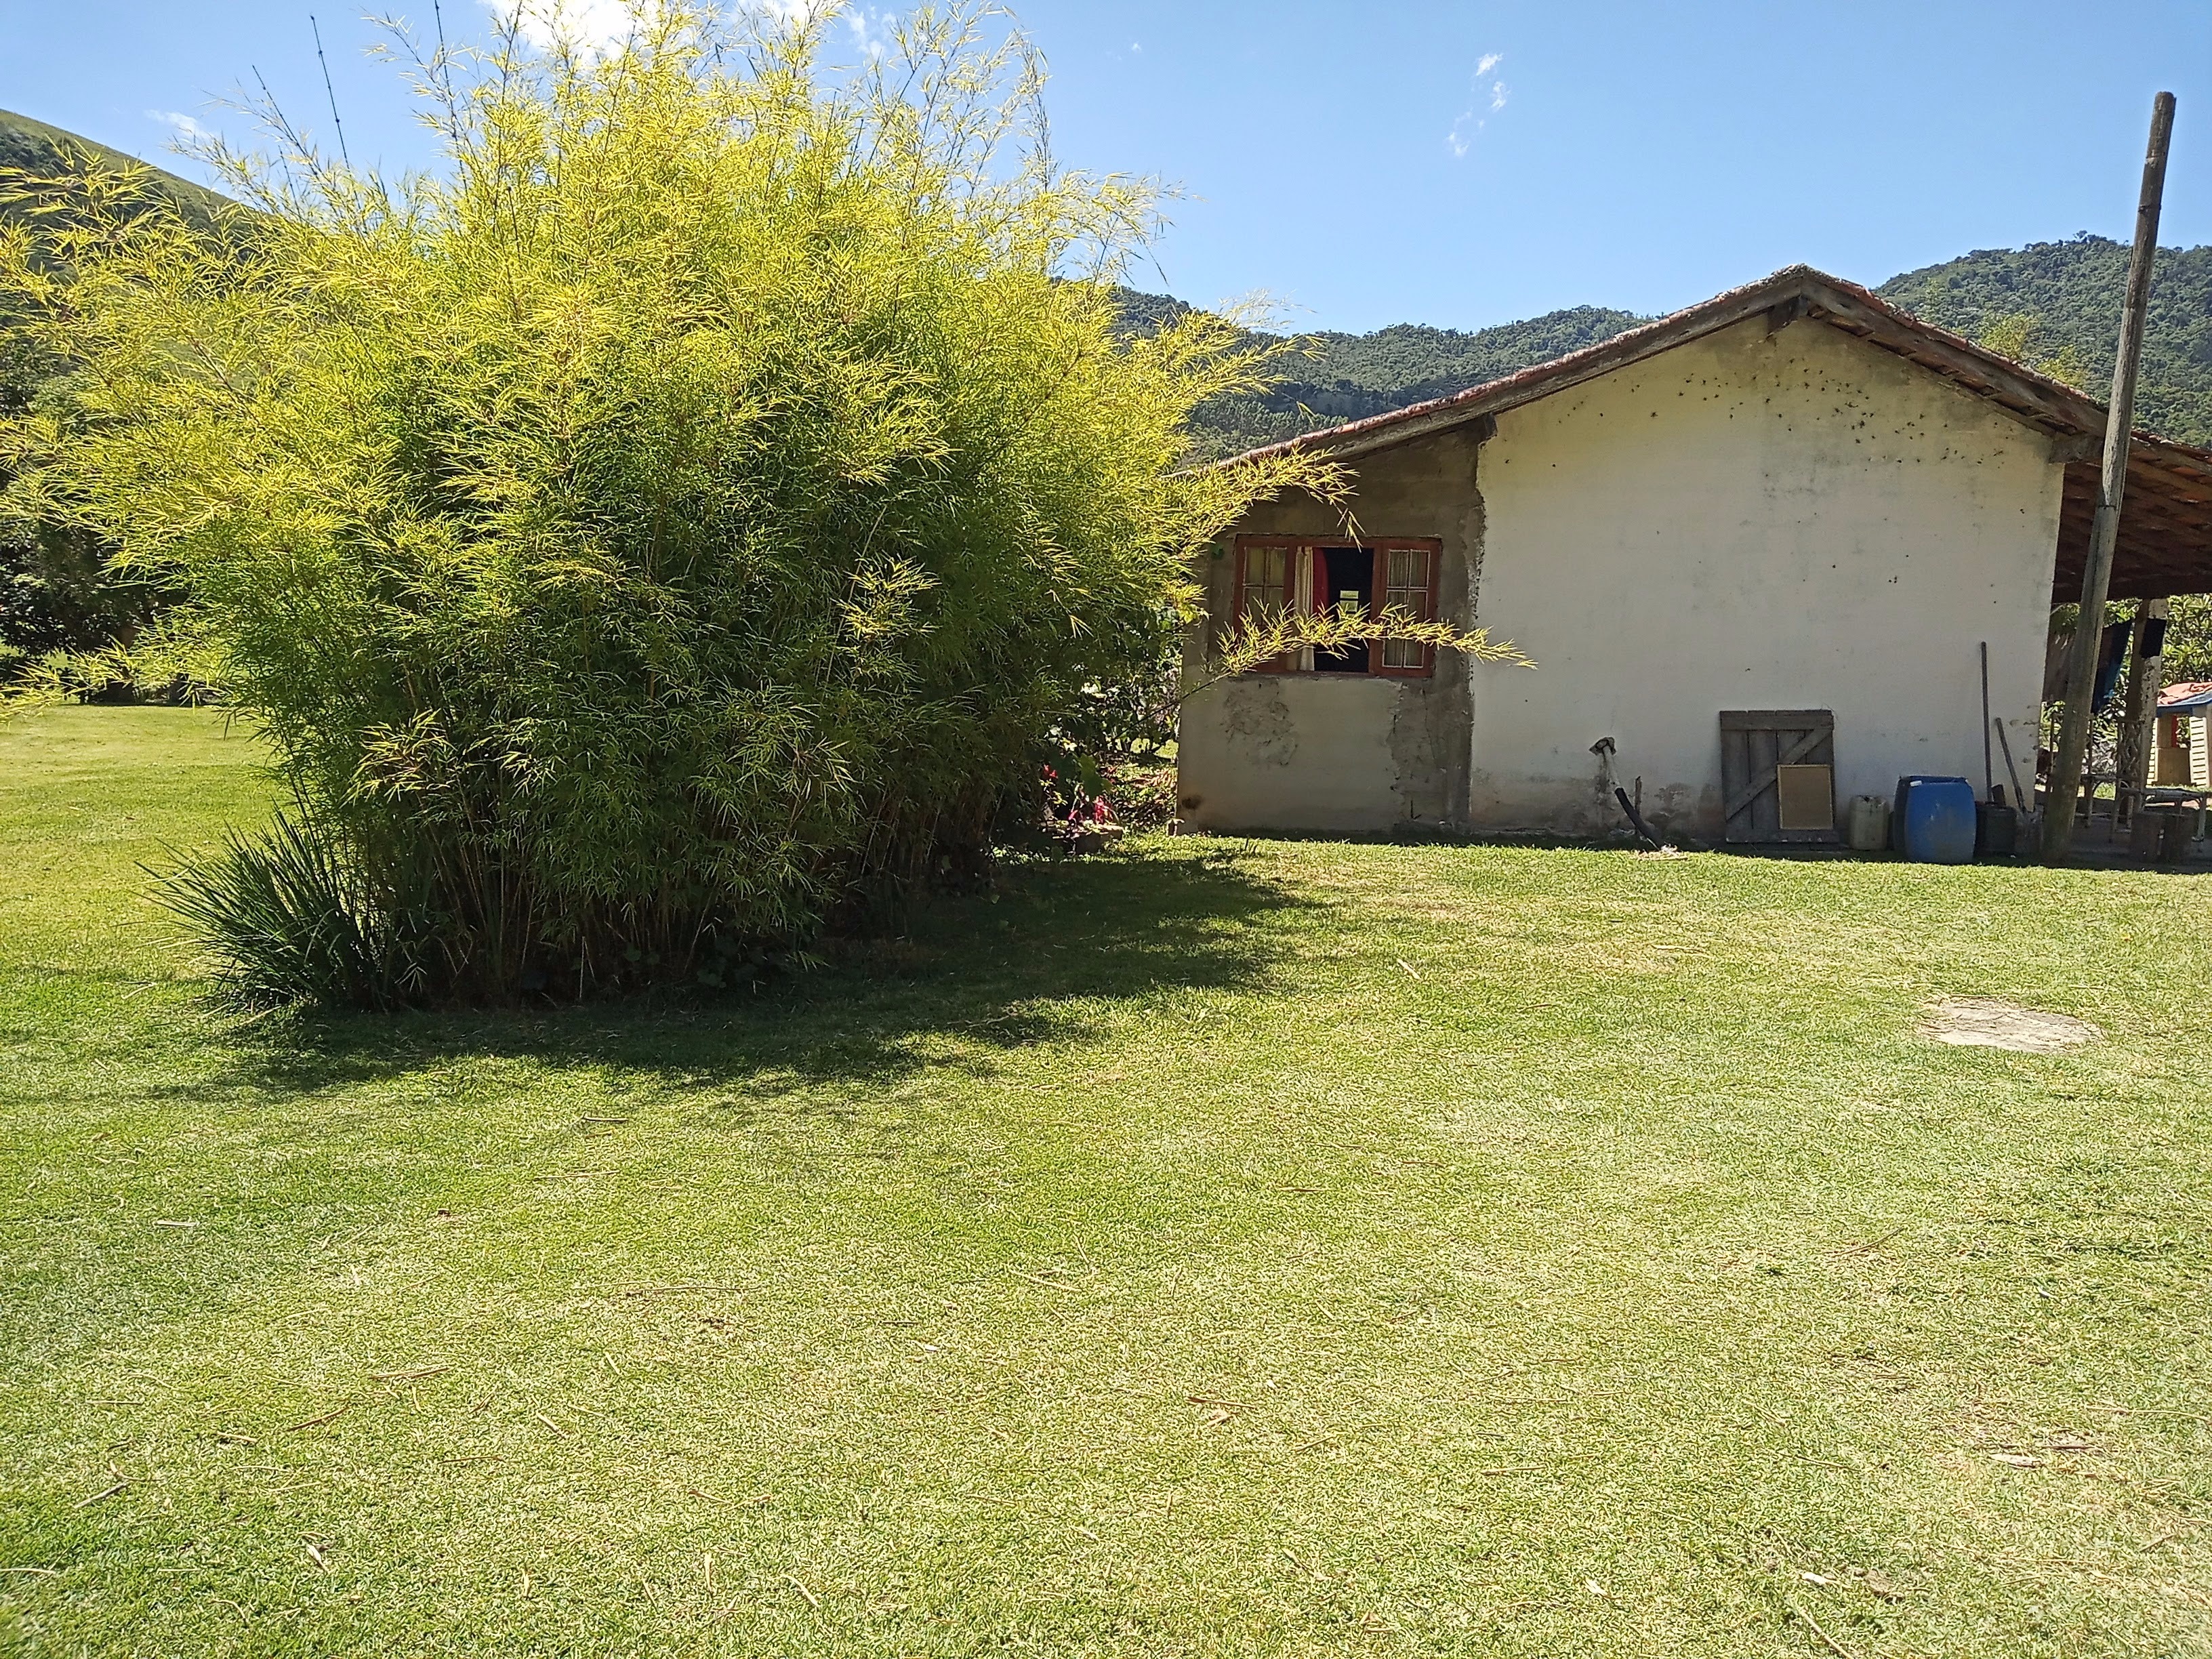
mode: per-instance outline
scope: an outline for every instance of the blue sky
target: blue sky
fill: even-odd
[[[1071,163],[1158,175],[1187,193],[1140,283],[1204,303],[1264,289],[1302,326],[1364,330],[1401,319],[1474,328],[1583,302],[1661,313],[1799,260],[1867,283],[1966,251],[2090,232],[2127,236],[2152,92],[2166,86],[2181,100],[2162,240],[2212,242],[2212,4],[2204,0],[1863,1],[1857,5],[1435,0],[1025,0],[1016,8],[1050,60],[1056,147]],[[418,166],[431,159],[391,71],[362,58],[374,33],[351,7],[282,1],[0,0],[0,105],[162,161],[165,114],[236,126],[209,101],[258,70],[289,108],[327,122],[308,16],[319,16],[354,156]],[[450,33],[483,32],[483,0],[441,0]],[[431,0],[393,0],[428,29]]]

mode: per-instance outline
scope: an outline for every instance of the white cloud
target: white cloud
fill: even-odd
[[[212,138],[216,135],[188,114],[174,112],[149,109],[144,112],[147,118],[171,127],[182,139],[195,143]]]
[[[1492,52],[1480,56],[1471,79],[1471,100],[1445,135],[1447,147],[1455,158],[1462,158],[1469,152],[1474,137],[1486,126],[1486,115],[1477,112],[1486,101],[1487,111],[1493,113],[1504,108],[1510,95],[1506,85],[1494,76],[1505,54]]]
[[[893,15],[884,11],[870,12],[865,5],[856,5],[844,13],[845,21],[852,33],[855,47],[870,58],[881,58],[891,43]]]
[[[543,52],[564,43],[592,56],[609,52],[629,35],[635,21],[632,6],[625,0],[483,0],[483,3],[503,23],[513,21],[525,41]]]
[[[660,0],[481,0],[500,22],[515,22],[524,40],[542,52],[564,42],[587,56],[602,56],[620,46],[634,29],[639,12],[653,10]],[[842,15],[859,51],[872,58],[881,57],[890,44],[894,12],[870,12],[865,5],[847,6],[844,0],[734,0],[735,9],[775,28],[791,29]]]

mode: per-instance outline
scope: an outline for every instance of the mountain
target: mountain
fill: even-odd
[[[1195,422],[1207,453],[1226,454],[1457,392],[1611,337],[1647,319],[1629,312],[1585,306],[1474,332],[1401,324],[1364,335],[1324,331],[1304,337],[1309,357],[1290,361],[1290,380],[1263,397],[1218,400],[1199,410]],[[2129,250],[2125,245],[2086,234],[2015,250],[1984,250],[1893,278],[1876,291],[1900,307],[1954,332],[2024,350],[2037,367],[2075,376],[2100,400],[2110,381]],[[2138,423],[2181,441],[2212,445],[2212,246],[2160,250],[2138,397]],[[1185,308],[1179,301],[1131,292],[1123,295],[1124,310],[1136,327],[1164,319]]]
[[[1289,378],[1261,397],[1218,399],[1199,410],[1195,422],[1206,453],[1224,455],[1455,392],[1602,341],[1649,319],[1627,311],[1584,305],[1472,332],[1402,323],[1364,335],[1327,331],[1299,337],[1304,354],[1281,364]],[[1981,250],[1890,279],[1876,290],[1894,303],[1953,331],[2022,350],[2039,365],[2076,378],[2100,398],[2110,382],[2128,246],[2087,234],[2014,250]],[[2212,445],[2212,246],[2160,250],[2138,398],[2139,422],[2171,438]],[[88,150],[110,165],[143,165],[115,150],[21,115],[0,111],[0,167],[46,176],[76,168],[70,152]],[[148,186],[210,220],[226,198],[155,167]],[[1176,299],[1124,289],[1120,300],[1131,328],[1154,325],[1189,308]]]
[[[1607,339],[1648,319],[1627,311],[1584,305],[1472,332],[1402,323],[1364,335],[1327,331],[1299,337],[1303,353],[1282,364],[1289,378],[1263,396],[1218,399],[1199,410],[1195,422],[1205,452],[1223,455],[1458,392]],[[1876,291],[1909,311],[1969,337],[1990,337],[2102,395],[2111,375],[2128,247],[2087,234],[2017,249],[1981,250],[1890,279]],[[2184,441],[2212,445],[2212,246],[2160,250],[2137,404],[2142,425]],[[119,152],[21,115],[0,110],[0,167],[45,176],[76,169],[70,152],[88,150],[110,165],[141,165]],[[211,220],[226,198],[155,167],[148,187]],[[1153,325],[1188,308],[1172,298],[1125,290],[1120,297],[1131,327]]]
[[[2033,319],[2033,349],[2055,356],[2069,349],[2081,368],[2083,386],[2102,402],[2111,385],[2130,249],[2125,244],[2084,234],[2068,240],[2035,244],[2016,250],[1984,250],[1893,278],[1876,290],[1886,298],[1938,325],[1975,338],[2008,319]],[[2166,437],[2212,445],[2212,246],[2160,249],[2155,264],[2137,397],[2137,423]]]
[[[1628,312],[1583,306],[1472,332],[1406,324],[1364,334],[1325,331],[1297,337],[1301,350],[1277,365],[1287,378],[1262,396],[1214,399],[1197,410],[1193,422],[1207,454],[1226,455],[1464,390],[1612,337],[1647,319]],[[1133,328],[1156,324],[1188,308],[1171,298],[1124,291],[1121,305]]]

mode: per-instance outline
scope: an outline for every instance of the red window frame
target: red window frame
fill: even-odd
[[[1356,546],[1370,552],[1374,559],[1370,616],[1374,618],[1389,604],[1389,555],[1394,552],[1419,552],[1425,555],[1426,582],[1418,614],[1425,620],[1435,620],[1438,614],[1443,544],[1436,538],[1320,538],[1276,535],[1248,535],[1237,537],[1233,616],[1241,621],[1246,611],[1247,575],[1250,554],[1261,549],[1287,552],[1284,574],[1286,603],[1295,603],[1299,554],[1310,560],[1316,549]],[[1370,641],[1366,675],[1383,678],[1425,678],[1434,675],[1435,647],[1419,646],[1413,663],[1392,665],[1386,662],[1388,641]],[[1285,673],[1316,672],[1299,669],[1287,655],[1261,665],[1251,672]],[[1328,608],[1319,585],[1313,585],[1310,605],[1316,615]],[[1401,586],[1400,592],[1419,591]]]

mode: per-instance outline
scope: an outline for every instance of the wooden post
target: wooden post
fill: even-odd
[[[1979,666],[1982,742],[1984,753],[1984,787],[1983,799],[1986,801],[1993,799],[1995,795],[1991,739],[1992,720],[1989,688],[1988,644],[1984,640],[1979,645]],[[2026,803],[2014,802],[2014,811],[2024,809]]]
[[[2154,753],[2154,730],[2158,697],[2162,688],[2162,654],[2147,654],[2144,648],[2153,635],[2163,635],[2159,625],[2167,620],[2168,603],[2165,597],[2147,599],[2140,608],[2133,635],[2130,666],[2118,744],[2117,769],[2123,787],[2143,786],[2149,781],[2150,761]],[[2116,811],[2125,800],[2124,795],[2116,801]],[[2158,650],[2162,653],[2162,637]]]
[[[2144,167],[2109,410],[2099,497],[2084,567],[2081,612],[2072,643],[2061,733],[2043,812],[2042,853],[2045,862],[2062,862],[2071,849],[2075,811],[2087,749],[2105,613],[2126,477],[2136,377],[2151,282],[2175,99],[2170,92],[2156,94]]]

